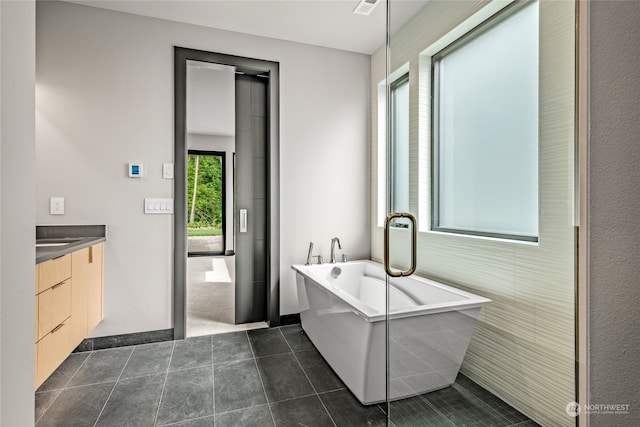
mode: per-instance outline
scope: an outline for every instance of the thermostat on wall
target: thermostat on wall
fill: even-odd
[[[143,164],[141,163],[129,163],[129,168],[128,166],[129,173],[129,177],[137,178],[143,176]]]

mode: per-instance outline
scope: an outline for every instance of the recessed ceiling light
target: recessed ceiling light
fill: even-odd
[[[373,10],[379,1],[380,0],[360,0],[360,1],[353,11],[354,14],[366,15],[370,15]]]

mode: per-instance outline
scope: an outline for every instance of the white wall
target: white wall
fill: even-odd
[[[174,183],[161,177],[161,163],[173,161],[173,45],[280,62],[281,234],[281,315],[298,312],[295,282],[289,264],[304,262],[309,240],[314,240],[327,258],[330,238],[339,235],[346,250],[355,258],[369,257],[369,72],[369,56],[119,13],[65,3],[43,2],[37,3],[37,102],[36,135],[37,198],[36,219],[39,224],[65,223],[108,224],[108,239],[105,252],[105,319],[93,335],[98,336],[167,328],[171,327],[172,275],[172,216],[142,214],[143,197],[172,197]],[[66,215],[53,217],[47,214],[49,196],[66,197]],[[133,159],[145,163],[144,179],[127,179],[125,164]]]
[[[10,2],[0,1],[0,234],[0,426],[23,426],[34,425],[34,359],[35,231],[35,177],[34,158],[35,144],[34,123],[35,97],[34,93],[35,73],[35,1]]]
[[[589,97],[590,121],[588,177],[589,263],[589,334],[590,404],[614,404],[629,405],[629,415],[591,415],[591,426],[640,426],[640,395],[637,390],[640,377],[638,366],[640,346],[640,227],[638,222],[640,215],[640,156],[638,111],[640,111],[640,70],[638,59],[640,48],[640,1],[594,1],[590,3]]]

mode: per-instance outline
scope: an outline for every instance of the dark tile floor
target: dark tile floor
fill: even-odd
[[[326,363],[297,324],[276,328],[239,332],[167,342],[72,354],[39,389],[35,394],[36,426],[236,426],[242,427],[289,426],[385,426],[386,418],[382,405],[362,406]],[[531,420],[460,374],[454,385],[439,391],[391,403],[391,426],[537,426]]]

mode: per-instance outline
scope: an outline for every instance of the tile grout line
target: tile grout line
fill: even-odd
[[[36,425],[44,416],[49,409],[58,398],[62,392],[64,390],[62,389],[55,389],[48,392],[58,391],[57,395],[56,396],[51,402],[44,410],[38,419],[35,420],[34,425]],[[43,393],[45,392],[40,392]]]
[[[243,408],[232,409],[230,410],[221,412],[216,414],[217,415],[222,415],[231,413],[244,411],[250,409],[251,409],[268,406],[269,404],[267,403],[263,403],[265,404],[261,404],[247,407]],[[205,418],[209,416],[203,416],[205,417],[199,417],[201,418]],[[200,418],[195,418],[198,419]]]
[[[288,402],[299,399],[316,396],[318,395],[315,393],[310,393],[310,394],[299,396],[289,398],[281,400],[271,402],[269,403],[277,404],[281,403]]]
[[[71,381],[79,371],[82,368],[92,355],[94,351],[90,351],[92,352],[87,356],[69,379],[64,385],[62,388],[62,389],[69,388],[68,386]]]
[[[344,390],[348,390],[348,388],[346,387],[341,387],[339,388],[333,389],[321,392],[317,392],[318,396],[323,395],[324,395],[335,392]]]
[[[451,426],[456,427],[456,424],[452,421],[433,404],[427,399],[424,396],[424,394],[418,394],[417,396],[431,408],[442,418],[448,422]]]
[[[304,374],[312,388],[316,396],[320,402],[325,411],[329,417],[333,424],[333,425],[337,427],[337,425],[324,403],[320,397],[316,389],[302,365],[296,355],[295,352],[282,332],[281,328],[279,328],[279,332],[289,347],[294,358]],[[311,343],[309,338],[308,338]]]
[[[256,359],[269,357],[283,355],[291,353],[289,352],[291,351],[287,351],[285,352],[269,354],[261,356],[255,356],[254,358]]]
[[[535,425],[540,426],[536,421],[530,418],[528,420],[522,421],[511,425],[507,427],[510,427],[525,426],[530,423],[534,423]]]
[[[63,386],[56,389],[49,390],[45,390],[45,391],[49,391],[62,390],[70,388],[78,387],[79,386],[74,386],[68,387],[69,384],[78,372],[84,365],[90,357],[91,355],[90,353],[83,361],[65,383]],[[89,352],[92,353],[94,352]]]
[[[110,383],[113,381],[101,381],[99,382],[91,383],[76,385],[64,388],[52,390],[51,391],[58,391],[72,390],[89,386],[92,386]]]
[[[65,389],[68,384],[87,361],[91,354],[89,354],[83,361],[70,377],[67,381],[61,388],[43,391],[43,392],[50,391],[48,392],[60,390],[59,392],[49,405],[46,407],[41,415],[34,423],[35,424],[40,421],[49,409],[53,405],[60,395]],[[37,389],[36,392],[37,395]]]
[[[61,389],[50,390],[53,391],[58,391],[58,393],[54,399],[49,404],[38,418],[33,424],[36,425],[44,416],[54,403],[62,393],[64,389],[60,388]],[[43,393],[47,393],[45,392],[40,392]]]
[[[185,422],[189,422],[203,420],[207,418],[214,416],[212,415],[207,415],[203,416],[200,416],[196,418],[192,418],[187,420],[176,421],[169,424],[164,424],[159,427],[168,427],[180,425],[184,425]]]
[[[125,363],[122,368],[120,373],[113,386],[107,398],[104,403],[100,412],[98,415],[94,424],[94,427],[97,426],[98,422],[104,411],[122,375],[125,369],[135,350],[136,346],[134,346],[134,347],[131,351]]]
[[[269,403],[269,399],[266,393],[266,391],[262,377],[262,376],[259,369],[253,348],[250,337],[249,336],[248,331],[245,331],[245,333],[249,342],[249,346],[253,356],[253,360],[259,377],[265,398],[271,417],[274,427],[276,426],[275,419]],[[214,426],[215,424],[215,418],[214,420]]]
[[[473,392],[460,384],[456,384],[463,390],[459,390],[462,394],[476,401],[495,415],[496,415],[501,419],[505,421],[505,426],[508,426],[512,424],[508,419],[490,405],[484,401]],[[483,386],[477,385],[485,391],[491,393],[482,387]],[[469,380],[473,382],[470,378]]]
[[[165,389],[169,373],[173,355],[175,349],[176,341],[174,341],[173,344],[170,357],[165,376],[165,378],[160,396],[158,403],[158,407],[156,411],[156,414],[154,418],[154,422],[153,425],[155,426],[157,425],[157,421],[161,406],[162,400],[164,396]]]
[[[211,351],[211,356],[212,388],[212,394],[213,412],[212,412],[214,419],[214,427],[215,427],[215,422],[216,404],[215,399],[216,395],[215,390],[215,374],[214,355],[214,351],[213,336],[210,335]]]
[[[245,358],[240,358],[232,360],[220,362],[215,362],[214,360],[213,366],[218,366],[233,363],[243,361],[252,360],[255,358],[253,357],[247,357]]]

